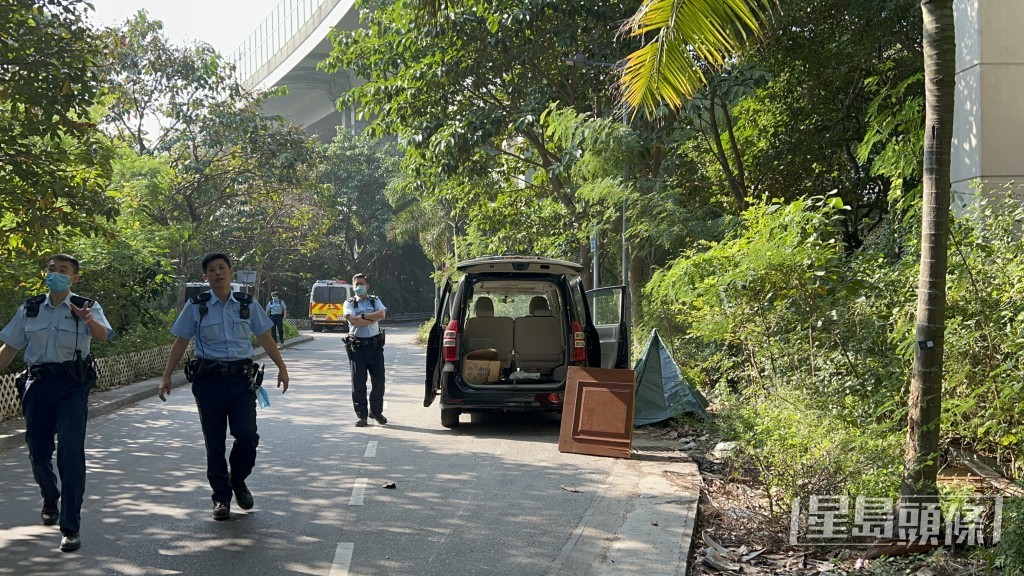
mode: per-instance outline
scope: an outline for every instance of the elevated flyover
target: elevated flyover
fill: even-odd
[[[250,35],[229,58],[235,65],[239,76],[247,88],[264,89],[287,86],[289,94],[269,100],[264,107],[264,113],[283,116],[304,127],[306,131],[325,141],[332,139],[339,125],[355,131],[361,130],[363,123],[356,121],[355,109],[337,110],[336,99],[356,83],[355,76],[345,70],[330,75],[317,70],[317,64],[328,56],[332,47],[328,36],[332,28],[351,30],[359,25],[358,13],[354,6],[355,0],[282,0],[271,13]]]

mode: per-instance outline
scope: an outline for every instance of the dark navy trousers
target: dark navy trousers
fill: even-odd
[[[232,496],[231,481],[242,482],[249,476],[254,468],[259,440],[256,418],[256,394],[250,387],[249,379],[244,376],[228,376],[196,374],[192,387],[199,414],[207,453],[207,474],[210,485],[213,490],[212,498],[213,502],[230,502]],[[229,455],[226,460],[226,437],[229,429],[234,441]]]
[[[59,524],[61,532],[66,535],[78,534],[81,524],[81,509],[84,498],[86,465],[84,448],[90,386],[92,382],[79,382],[67,375],[54,375],[30,382],[23,400],[26,425],[26,442],[34,478],[40,488],[43,501],[51,505],[59,502]],[[53,457],[56,446],[57,454],[57,474],[54,470]]]
[[[272,338],[274,338],[276,342],[283,343],[285,339],[283,326],[284,314],[270,314],[269,317],[273,323],[271,330]]]
[[[372,385],[369,395],[369,413],[376,414],[382,414],[385,389],[385,368],[383,347],[377,346],[364,346],[355,348],[350,359],[353,407],[358,418],[363,419],[368,417],[367,394],[367,376],[369,376]]]

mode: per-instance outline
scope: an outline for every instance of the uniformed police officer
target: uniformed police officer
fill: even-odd
[[[271,299],[267,304],[266,310],[273,324],[272,335],[278,343],[284,343],[284,336],[283,321],[286,316],[287,311],[287,307],[283,300],[279,299],[277,292],[271,292]]]
[[[356,274],[353,278],[353,288],[356,295],[346,300],[344,307],[344,314],[350,328],[347,342],[350,364],[353,402],[357,419],[356,426],[361,427],[366,426],[368,415],[381,424],[386,424],[387,420],[383,414],[383,401],[385,390],[385,368],[383,352],[383,333],[378,323],[385,318],[386,308],[381,300],[375,296],[368,294],[369,282],[364,274]],[[367,373],[370,378],[372,387],[369,396],[369,410],[367,404]]]
[[[80,549],[81,508],[84,498],[86,465],[84,448],[89,391],[97,380],[90,353],[91,339],[105,341],[113,337],[113,332],[99,303],[72,293],[70,287],[79,280],[79,262],[67,253],[50,256],[47,265],[46,282],[49,292],[26,301],[0,333],[0,371],[8,367],[20,349],[25,348],[25,362],[29,367],[20,384],[26,424],[26,438],[33,474],[43,499],[41,518],[43,524],[52,525],[58,522],[62,535],[60,550],[68,552]],[[53,468],[54,434],[58,436],[57,457],[60,486]]]
[[[235,273],[229,257],[222,253],[211,253],[202,258],[203,276],[212,289],[188,300],[171,329],[176,338],[171,350],[158,393],[164,402],[171,391],[171,376],[186,350],[191,339],[195,339],[196,359],[191,361],[186,375],[190,375],[207,451],[207,476],[212,489],[214,520],[227,520],[230,516],[230,503],[232,492],[240,508],[247,510],[254,506],[253,497],[245,482],[254,467],[259,439],[256,420],[257,391],[253,377],[255,370],[250,334],[254,335],[278,368],[277,385],[285,393],[290,383],[286,366],[270,333],[271,321],[261,306],[247,294],[232,291],[231,282]],[[229,458],[225,459],[227,427],[234,438]]]

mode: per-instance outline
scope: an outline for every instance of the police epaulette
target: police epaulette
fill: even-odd
[[[202,304],[209,301],[211,297],[211,293],[208,291],[199,294],[195,296],[190,299],[192,303],[197,304]]]
[[[232,296],[233,296],[235,300],[241,303],[245,303],[246,304],[251,303],[252,299],[252,295],[242,292],[233,292]]]
[[[45,301],[47,294],[39,294],[41,295],[34,296],[24,301],[24,306],[36,305],[40,305]]]
[[[33,318],[38,316],[40,306],[46,301],[46,294],[41,294],[25,300],[23,305],[26,311],[26,317]]]

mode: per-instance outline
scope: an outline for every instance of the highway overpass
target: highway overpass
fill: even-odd
[[[304,127],[306,131],[324,141],[332,140],[339,125],[357,131],[361,130],[365,123],[357,122],[354,109],[337,110],[336,99],[355,84],[356,78],[346,70],[331,75],[317,70],[317,64],[330,53],[332,46],[328,36],[332,28],[351,30],[359,26],[358,15],[353,0],[283,0],[228,59],[234,62],[245,87],[260,89],[288,86],[289,94],[269,100],[263,108],[267,114],[283,116]]]

